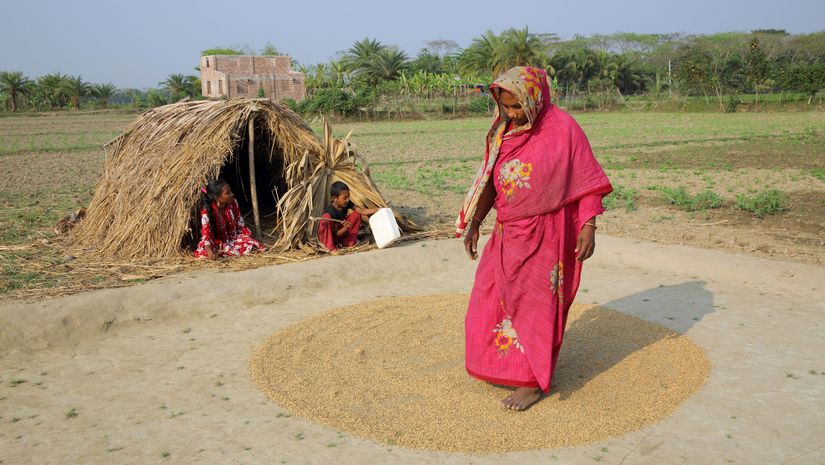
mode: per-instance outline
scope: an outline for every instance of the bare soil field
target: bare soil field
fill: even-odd
[[[825,458],[822,437],[824,367],[821,362],[825,209],[825,113],[707,115],[577,114],[616,189],[600,222],[599,248],[587,266],[577,300],[580,310],[604,307],[583,325],[573,321],[559,372],[559,390],[525,416],[493,409],[507,390],[472,381],[460,372],[460,322],[475,267],[456,240],[425,241],[337,257],[263,255],[211,264],[184,258],[174,263],[100,263],[66,255],[65,241],[50,230],[57,220],[88,203],[105,161],[102,146],[135,116],[111,114],[0,118],[0,428],[0,463],[353,463],[635,463],[821,463]],[[417,333],[453,337],[434,350],[434,378],[457,382],[456,401],[465,406],[481,403],[491,422],[469,443],[456,444],[441,436],[423,444],[412,437],[427,426],[466,424],[449,403],[427,410],[405,429],[365,431],[376,397],[360,396],[357,382],[324,405],[354,414],[353,427],[325,420],[313,407],[310,387],[326,386],[310,373],[281,380],[280,359],[302,360],[302,342],[315,336],[292,330],[349,310],[367,312],[324,330],[340,339],[331,349],[338,358],[372,353],[369,365],[352,364],[362,386],[387,367],[381,363],[420,364]],[[481,154],[487,119],[337,125],[339,136],[355,128],[353,139],[370,163],[375,179],[393,204],[446,235]],[[531,440],[501,444],[497,425],[517,432],[557,406],[600,418],[564,441]],[[428,317],[416,307],[424,294],[437,295],[430,310],[444,319],[405,338],[384,339],[376,317],[405,303],[410,319]],[[658,385],[649,379],[666,379],[648,363],[632,365],[650,355],[669,376],[670,362],[653,352],[659,342],[676,343],[680,338],[705,353],[711,367],[699,370],[671,347],[658,348],[684,362],[691,389],[677,381]],[[657,389],[660,408],[658,415],[644,415],[648,396],[616,395],[615,384]],[[623,334],[626,356],[598,357],[604,365],[580,363],[597,347],[616,355],[605,334]],[[302,409],[267,391],[285,382],[289,396],[311,394]],[[781,194],[777,205],[751,202],[770,188]],[[617,416],[591,409],[608,404],[643,416]],[[429,404],[394,388],[392,402]],[[255,384],[250,364],[271,374],[266,385]],[[665,338],[655,344],[644,343],[654,323]],[[333,280],[332,270],[350,271]]]
[[[825,264],[825,126],[825,112],[797,113],[688,114],[676,113],[589,113],[575,114],[617,191],[605,200],[609,210],[599,221],[600,233],[657,242],[721,249],[814,264]],[[66,254],[63,238],[54,235],[51,228],[59,219],[88,204],[104,163],[103,144],[115,137],[136,115],[112,113],[86,114],[62,114],[0,118],[0,294],[0,298],[47,296],[137,283],[190,268],[247,268],[297,259],[271,256],[224,264],[206,264],[185,259],[174,263],[92,264]],[[374,178],[392,203],[428,228],[449,230],[481,156],[488,117],[451,120],[355,123],[338,124],[334,129],[339,137],[352,130],[355,147],[368,159]],[[748,210],[743,206],[774,189],[774,202]],[[716,201],[696,204],[694,197],[711,192]]]
[[[728,250],[816,264],[825,263],[825,131],[825,113],[722,114],[586,113],[575,115],[589,137],[594,150],[617,191],[606,202],[609,211],[600,219],[600,232],[618,236]],[[373,174],[395,205],[405,206],[425,224],[452,224],[470,179],[476,171],[488,122],[485,118],[437,122],[346,124],[336,128],[341,132],[355,130],[357,145],[370,161]],[[738,206],[737,196],[745,202],[773,189],[781,193],[781,204],[761,217]],[[717,205],[710,207],[668,202],[666,192],[683,186],[689,197],[710,191],[720,198]]]
[[[510,390],[476,381],[463,373],[462,320],[476,264],[467,259],[459,239],[423,241],[373,251],[229,273],[218,270],[198,270],[123,288],[81,293],[60,298],[0,301],[0,462],[4,464],[355,464],[625,464],[817,464],[825,462],[823,323],[825,271],[823,267],[711,250],[602,236],[598,252],[587,263],[555,377],[556,390],[527,413],[508,411],[498,403]],[[456,441],[455,425],[473,429]],[[704,352],[698,359],[679,345]],[[276,403],[267,397],[280,388]]]

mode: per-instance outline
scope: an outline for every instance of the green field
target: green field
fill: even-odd
[[[609,210],[600,221],[600,232],[644,239],[734,250],[814,263],[825,263],[821,238],[825,237],[825,112],[776,113],[617,113],[581,113],[574,115],[584,129],[617,192],[606,200]],[[16,250],[12,248],[52,236],[51,228],[59,219],[88,203],[104,164],[103,144],[115,137],[137,115],[131,114],[65,114],[0,118],[0,245],[0,294],[14,295],[20,290],[66,286],[72,274],[35,271],[28,264],[41,260],[60,261],[60,248]],[[357,150],[368,159],[375,180],[392,203],[426,226],[450,225],[482,155],[489,118],[335,124],[333,133],[340,138],[350,131]],[[782,204],[761,206],[767,191],[775,191],[773,200]]]

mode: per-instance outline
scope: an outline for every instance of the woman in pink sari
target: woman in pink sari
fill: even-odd
[[[506,408],[525,410],[550,390],[550,383],[560,350],[568,311],[577,291],[583,261],[592,255],[595,244],[596,216],[603,212],[602,199],[613,188],[593,155],[587,138],[573,118],[550,102],[550,89],[546,73],[539,68],[515,67],[501,75],[491,86],[491,92],[498,104],[497,115],[487,136],[485,157],[456,223],[458,237],[467,229],[464,245],[472,260],[476,258],[479,227],[493,206],[496,210],[494,229],[479,263],[465,321],[466,343],[466,369],[471,376],[493,383],[516,387],[513,393],[501,401]]]

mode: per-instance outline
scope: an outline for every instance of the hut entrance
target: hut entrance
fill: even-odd
[[[254,237],[258,238],[255,221],[252,182],[252,176],[249,168],[250,154],[250,145],[254,144],[251,154],[255,164],[254,177],[256,198],[260,223],[261,239],[275,228],[277,221],[277,201],[286,192],[287,186],[283,176],[284,162],[283,149],[266,125],[257,118],[253,120],[254,129],[249,124],[245,125],[242,138],[236,145],[231,155],[226,158],[226,162],[220,169],[219,177],[228,182],[237,201],[240,210],[244,217],[246,225]],[[193,210],[190,233],[185,235],[182,242],[182,247],[187,250],[193,250],[197,247],[200,229],[200,206],[198,203]],[[249,132],[254,131],[254,135]]]
[[[276,222],[277,200],[287,189],[283,176],[284,161],[283,150],[266,127],[256,123],[254,131],[254,146],[253,155],[255,163],[254,177],[256,188],[256,196],[262,232],[273,231]],[[229,183],[235,195],[242,213],[250,230],[255,233],[253,212],[252,189],[249,166],[250,143],[252,139],[249,135],[248,131],[244,131],[244,137],[237,145],[232,155],[221,169],[219,176]]]

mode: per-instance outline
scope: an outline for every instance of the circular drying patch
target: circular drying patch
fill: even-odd
[[[294,413],[357,436],[406,447],[459,452],[490,453],[580,445],[627,433],[665,418],[704,384],[711,366],[707,356],[690,339],[661,326],[602,307],[574,304],[570,311],[565,338],[550,394],[524,413],[503,408],[498,401],[509,394],[509,388],[491,385],[471,378],[464,370],[464,345],[463,322],[468,296],[451,294],[384,299],[336,309],[280,330],[254,352],[250,362],[252,381],[270,398]]]

